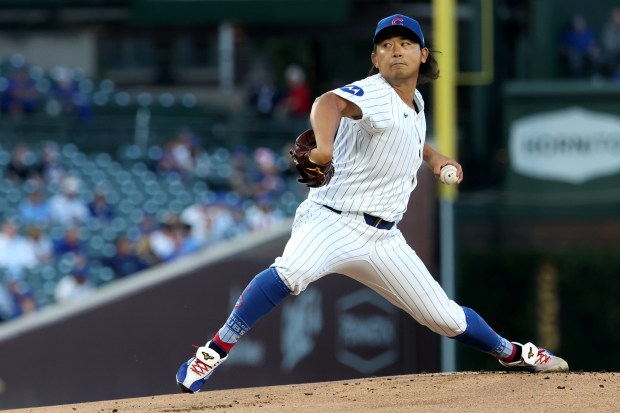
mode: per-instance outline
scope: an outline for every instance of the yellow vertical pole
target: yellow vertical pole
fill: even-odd
[[[433,0],[433,48],[439,52],[436,56],[440,71],[440,77],[435,82],[433,90],[434,94],[434,127],[438,150],[445,155],[455,159],[457,154],[456,135],[456,111],[457,46],[456,31],[457,27],[456,12],[456,0]],[[440,264],[441,284],[443,289],[450,298],[454,298],[455,292],[455,243],[454,202],[457,194],[456,185],[439,184],[440,208],[439,212],[440,220]],[[443,337],[441,341],[441,369],[445,372],[456,371],[456,350],[454,340]]]
[[[434,127],[438,150],[443,154],[455,159],[457,155],[456,134],[456,91],[457,69],[457,46],[456,31],[457,27],[456,12],[456,0],[433,0],[433,49],[439,52],[434,55],[439,64],[440,76],[435,82],[433,90],[434,94]],[[440,198],[455,200],[457,192],[455,186],[440,185]]]

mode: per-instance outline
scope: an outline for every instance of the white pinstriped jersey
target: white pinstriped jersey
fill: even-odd
[[[421,164],[426,131],[424,104],[421,94],[416,90],[415,99],[418,112],[406,105],[382,75],[378,74],[331,91],[337,95],[356,104],[363,111],[363,117],[358,120],[342,118],[335,140],[333,158],[335,173],[329,184],[323,187],[311,189],[308,198],[317,203],[329,206],[337,210],[361,213],[365,212],[388,221],[400,221],[406,209],[410,194],[417,184],[416,174]]]

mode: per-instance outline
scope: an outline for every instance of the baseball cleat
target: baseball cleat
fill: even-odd
[[[545,372],[568,372],[569,368],[568,363],[563,359],[556,356],[547,350],[542,348],[538,348],[531,343],[521,344],[513,341],[513,344],[521,346],[522,350],[521,356],[518,361],[507,363],[500,360],[498,361],[504,366],[509,367],[520,368],[534,373]]]
[[[209,347],[210,341],[203,347],[199,347],[196,352],[195,356],[191,358],[180,366],[176,374],[176,381],[182,392],[187,393],[194,393],[199,392],[204,384],[216,368],[228,358],[222,357],[214,350]]]

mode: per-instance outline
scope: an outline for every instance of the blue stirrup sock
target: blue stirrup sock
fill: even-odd
[[[271,267],[256,275],[248,285],[237,301],[233,310],[227,320],[212,340],[212,344],[215,344],[226,353],[228,353],[244,333],[254,326],[257,321],[281,303],[291,292],[280,277],[275,268]],[[218,348],[214,348],[217,352]]]
[[[511,342],[500,336],[494,331],[490,327],[474,310],[466,307],[462,307],[466,317],[467,326],[466,331],[453,338],[457,341],[472,347],[480,351],[488,353],[499,359],[505,360],[514,356],[515,351],[515,347]]]

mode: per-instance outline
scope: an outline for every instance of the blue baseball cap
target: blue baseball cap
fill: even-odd
[[[419,42],[421,47],[425,47],[424,36],[420,25],[418,21],[404,15],[398,14],[393,15],[383,19],[378,23],[373,40],[376,45],[379,34],[385,30],[394,27],[405,29],[414,34]]]

